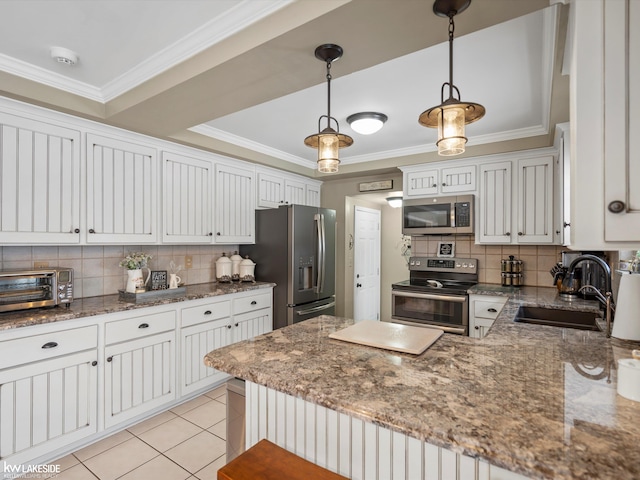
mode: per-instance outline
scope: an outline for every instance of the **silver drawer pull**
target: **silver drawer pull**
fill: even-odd
[[[54,348],[58,346],[58,343],[56,342],[47,342],[40,348],[45,349],[49,349]]]
[[[149,324],[147,323],[143,323],[138,326],[139,329],[144,329],[149,327]]]
[[[212,313],[212,311],[208,310],[204,312],[204,315],[211,315]]]
[[[489,307],[488,312],[495,313],[498,311],[494,308],[490,308]]]

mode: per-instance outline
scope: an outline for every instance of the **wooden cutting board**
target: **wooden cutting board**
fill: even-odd
[[[379,321],[364,320],[344,329],[329,334],[330,338],[379,348],[418,355],[422,353],[430,346],[443,334],[443,330],[427,327],[419,327]]]

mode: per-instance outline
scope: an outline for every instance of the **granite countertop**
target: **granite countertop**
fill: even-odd
[[[143,308],[160,305],[165,305],[183,301],[192,300],[273,287],[275,283],[261,282],[254,283],[211,283],[191,285],[187,286],[184,294],[180,296],[174,296],[169,289],[166,297],[160,296],[151,300],[138,303],[122,301],[118,295],[111,295],[91,297],[75,300],[69,308],[62,306],[0,313],[0,331],[22,327],[62,321]]]
[[[338,317],[322,316],[211,352],[205,358],[205,364],[236,376],[429,442],[533,478],[550,479],[640,479],[640,404],[616,394],[616,360],[630,356],[637,343],[608,339],[600,332],[513,323],[515,313],[520,304],[555,306],[585,310],[598,310],[595,302],[562,302],[553,288],[525,287],[506,293],[510,298],[487,336],[480,340],[446,333],[421,355],[417,356],[350,344],[327,338],[330,333],[353,324],[353,320]],[[485,292],[487,288],[481,285],[473,293]],[[501,294],[491,288],[490,295]]]

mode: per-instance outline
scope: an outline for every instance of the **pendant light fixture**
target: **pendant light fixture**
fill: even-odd
[[[339,125],[337,120],[331,116],[331,97],[330,93],[331,77],[330,71],[332,62],[340,58],[343,54],[343,50],[340,46],[332,44],[325,44],[317,47],[315,51],[315,57],[320,60],[326,62],[327,96],[327,115],[322,115],[318,121],[318,133],[306,137],[304,141],[305,145],[318,150],[318,171],[322,173],[334,173],[338,171],[339,161],[339,149],[352,145],[353,140],[350,136],[339,133]],[[326,118],[327,127],[321,131],[321,123],[323,118]],[[331,128],[331,121],[335,122],[336,129]]]
[[[465,125],[477,121],[485,115],[485,108],[480,104],[460,101],[460,92],[453,82],[453,51],[454,29],[454,16],[464,11],[470,4],[472,0],[435,0],[432,11],[438,16],[449,18],[449,82],[445,82],[441,88],[441,104],[424,111],[419,117],[419,123],[424,126],[438,129],[438,139],[436,144],[438,148],[438,154],[444,156],[458,155],[464,152],[467,139],[465,135]],[[446,87],[448,87],[449,97],[446,101],[444,96]]]

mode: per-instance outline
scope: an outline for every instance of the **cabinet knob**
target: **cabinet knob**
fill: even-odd
[[[239,323],[235,323],[235,327],[238,327],[239,325]]]
[[[221,233],[219,232],[216,233],[217,236],[221,236]]]
[[[477,330],[479,330],[479,326],[477,326],[473,327]]]
[[[256,305],[257,303],[257,301],[253,300],[252,302],[251,300],[251,305]]]
[[[564,222],[563,225],[564,228],[569,227],[570,227],[571,224],[566,222]]]
[[[91,228],[91,229],[88,230],[88,233],[93,234],[95,233],[95,230]]]
[[[204,315],[211,315],[212,313],[212,311],[210,310],[208,310],[204,312]]]
[[[612,213],[616,214],[621,213],[625,210],[626,206],[624,202],[617,200],[609,203],[608,208],[608,210]]]
[[[227,328],[230,329],[233,327],[231,325],[227,325]]]
[[[446,183],[442,183],[443,188],[444,187],[448,185]]]
[[[143,323],[138,326],[139,329],[144,329],[149,328],[149,324],[147,323]]]
[[[213,236],[213,234],[214,233],[210,232],[209,231],[208,236]]]
[[[54,348],[58,346],[58,343],[56,342],[47,342],[40,348],[45,349],[49,349]]]
[[[358,288],[362,287],[362,284],[358,283],[356,285],[357,289]]]
[[[95,367],[96,365],[97,367],[98,362],[96,361],[94,361],[90,364]]]
[[[518,232],[518,236],[522,236],[525,234],[522,232]]]
[[[438,185],[434,183],[432,186],[432,188],[436,188],[437,186]]]
[[[508,236],[512,235],[509,233],[511,232],[507,232],[503,235]]]
[[[113,356],[110,356],[106,358],[107,362],[111,363],[113,359]]]
[[[560,230],[556,230],[556,232],[554,232],[558,235],[562,232]]]
[[[494,308],[490,308],[489,307],[488,312],[495,313],[498,311]]]
[[[79,228],[75,228],[74,231],[75,234],[80,233],[80,229]]]

